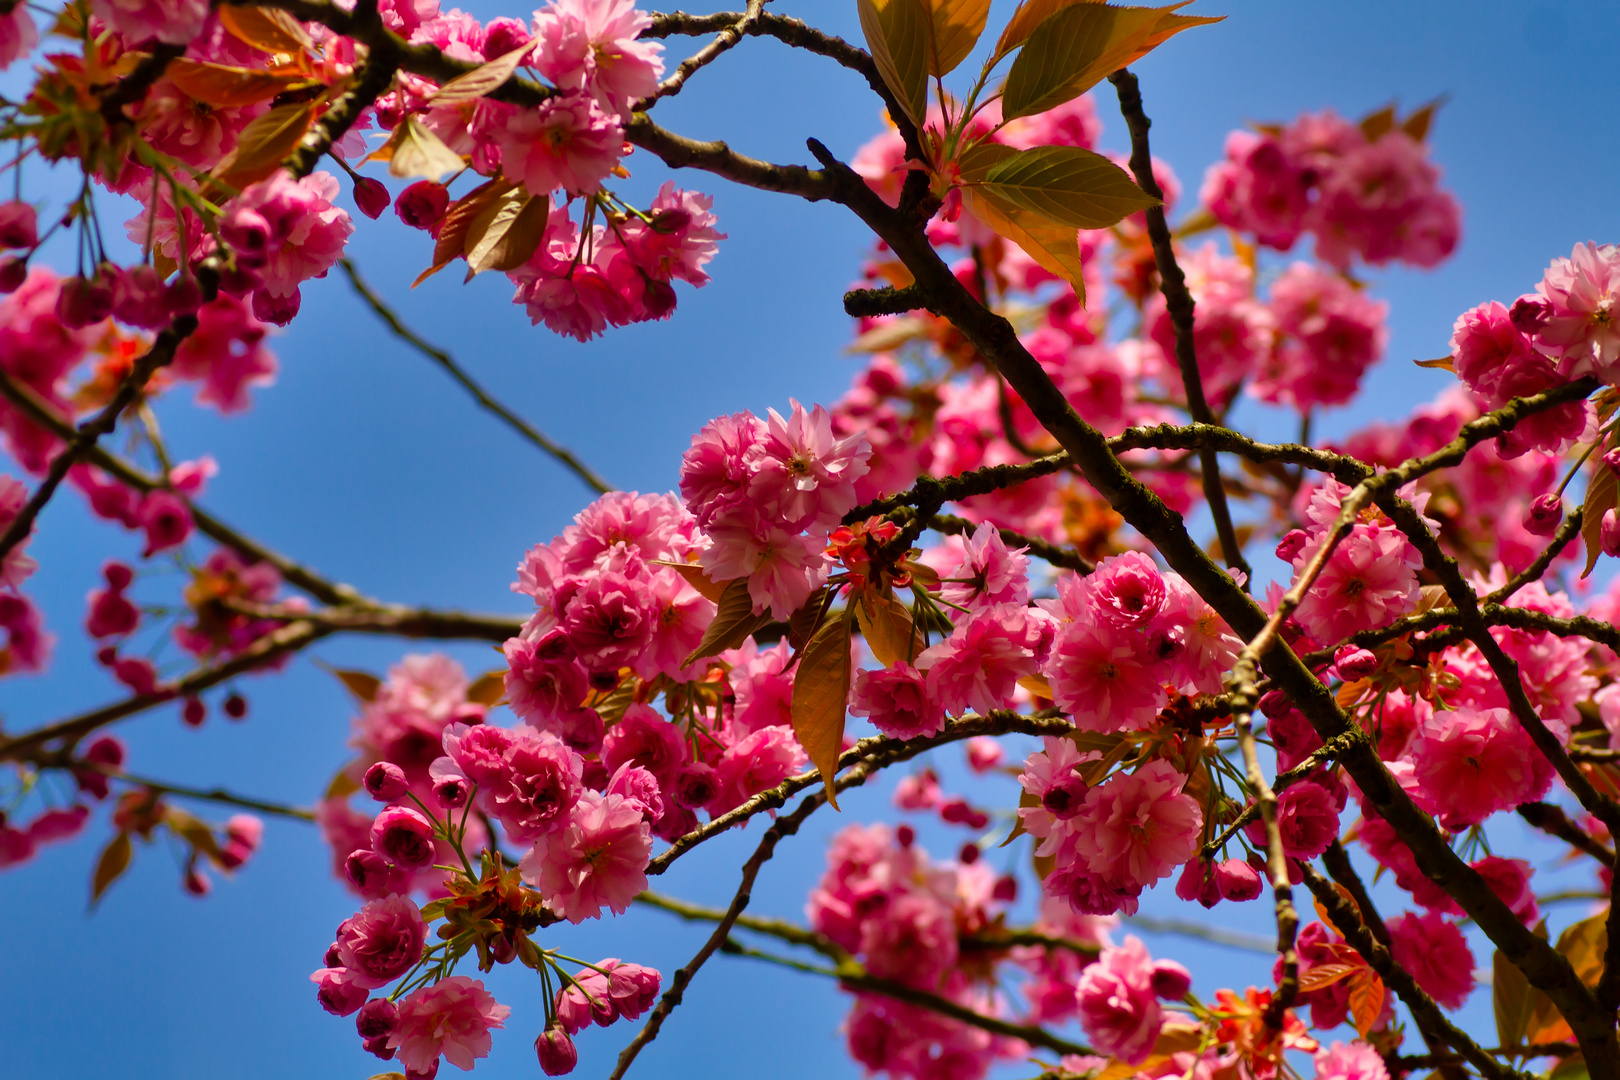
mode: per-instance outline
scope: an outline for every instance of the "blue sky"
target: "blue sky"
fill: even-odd
[[[1329,106],[1352,118],[1394,100],[1407,109],[1447,94],[1432,135],[1436,158],[1465,209],[1463,246],[1440,270],[1374,274],[1372,291],[1391,302],[1389,353],[1354,405],[1322,419],[1329,435],[1372,417],[1396,418],[1444,388],[1451,376],[1406,363],[1442,353],[1457,313],[1487,298],[1512,299],[1578,240],[1616,240],[1618,151],[1603,121],[1619,90],[1620,15],[1601,3],[1200,2],[1192,10],[1229,19],[1179,36],[1138,65],[1156,149],[1192,192],[1231,128]],[[523,550],[556,534],[589,497],[577,481],[484,416],[436,369],[386,336],[336,276],[305,286],[304,314],[274,342],[283,373],[246,416],[224,419],[176,394],[158,409],[176,455],[215,454],[223,468],[203,501],[220,516],[298,559],[384,600],[516,612],[507,586]],[[350,1023],[321,1013],[305,978],[353,903],[327,873],[327,852],[312,828],[271,821],[261,856],[204,902],[180,894],[174,858],[160,846],[139,851],[135,868],[91,915],[83,904],[100,821],[85,839],[0,876],[0,1059],[8,1076],[365,1078],[380,1064],[360,1051]],[[855,371],[839,301],[869,240],[849,214],[689,175],[677,181],[713,193],[726,240],[703,291],[684,288],[674,321],[622,330],[584,346],[532,327],[494,275],[463,287],[452,272],[407,291],[430,254],[424,237],[391,220],[361,221],[350,249],[363,271],[428,339],[447,346],[502,399],[625,488],[670,489],[689,435],[717,413],[837,398]],[[344,760],[350,704],[337,682],[302,659],[280,677],[243,680],[250,719],[184,730],[171,707],[123,725],[133,770],[307,805]],[[720,957],[705,971],[637,1069],[654,1076],[733,1076],[766,1068],[781,1079],[857,1075],[836,1034],[846,1003],[830,985]],[[656,114],[666,126],[781,162],[805,162],[807,135],[848,156],[879,127],[878,102],[852,73],[768,41],[751,39],[695,78]],[[131,538],[91,519],[71,494],[50,506],[31,549],[43,566],[28,588],[62,638],[50,674],[0,683],[0,719],[20,730],[119,696],[76,628],[103,559],[137,554]],[[886,787],[850,796],[843,819],[823,813],[766,868],[754,897],[758,912],[798,918],[830,832],[847,821],[889,814]],[[651,912],[552,933],[574,955],[622,956],[672,971],[697,947],[702,932]],[[522,970],[498,972],[491,984],[514,1014],[479,1076],[536,1076],[530,1042],[542,1019],[537,983]],[[724,902],[758,827],[699,849],[658,885],[695,901]],[[1147,936],[1152,949],[1188,960],[1200,993],[1267,980],[1270,959]],[[404,642],[334,639],[315,650],[328,663],[380,670],[409,649]],[[853,3],[783,0],[772,8],[859,41]],[[578,1076],[603,1076],[630,1028],[583,1034]],[[645,198],[669,173],[640,152],[625,194]],[[1268,933],[1269,909],[1256,903],[1212,913],[1239,928]],[[1098,96],[1106,148],[1124,149],[1126,138],[1107,85]],[[494,665],[486,645],[450,649],[474,672]],[[965,837],[924,829],[924,844],[945,855]],[[1488,1030],[1490,1004],[1481,990],[1467,1019]],[[958,754],[946,750],[941,767],[960,774]],[[523,14],[479,3],[475,15]],[[993,27],[1013,6],[996,0]]]

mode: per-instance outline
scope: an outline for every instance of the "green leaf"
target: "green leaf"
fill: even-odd
[[[128,868],[132,859],[132,844],[128,833],[120,831],[102,851],[95,866],[92,878],[90,903],[93,908],[105,892]]]
[[[882,78],[902,109],[916,126],[921,127],[926,116],[930,21],[922,0],[857,0],[859,18],[869,51]]]
[[[851,681],[851,613],[847,610],[839,617],[826,620],[806,645],[795,673],[791,709],[792,726],[797,739],[821,774],[830,806],[837,810],[834,781],[842,748],[848,694]]]
[[[768,613],[760,615],[753,614],[753,603],[746,578],[739,578],[727,583],[718,603],[718,610],[699,644],[683,662],[683,666],[689,665],[700,659],[741,645],[749,635],[769,621]]]
[[[1078,228],[1061,225],[1012,202],[984,184],[960,188],[967,209],[982,222],[1003,237],[1019,246],[1042,267],[1069,282],[1074,289],[1082,307],[1085,303],[1085,289],[1078,243]]]
[[[1074,228],[1100,229],[1111,226],[1130,214],[1160,204],[1159,200],[1144,193],[1124,170],[1100,154],[1075,146],[1039,146],[1002,159],[986,171],[984,185],[1005,199],[1058,224]]]
[[[478,100],[503,85],[525,61],[534,48],[532,43],[515,49],[447,82],[428,98],[433,106],[448,106]]]
[[[992,167],[1004,160],[1015,156],[1019,153],[1017,149],[1004,144],[987,141],[982,141],[968,146],[960,153],[957,163],[960,175],[965,182],[982,182]]]
[[[1614,507],[1620,499],[1620,488],[1614,471],[1600,463],[1594,471],[1588,485],[1582,509],[1581,533],[1586,549],[1586,564],[1580,576],[1584,580],[1592,571],[1601,553],[1601,526],[1603,514]]]
[[[923,0],[929,14],[929,74],[941,77],[955,68],[969,55],[985,28],[991,0]]]
[[[524,188],[513,188],[497,198],[484,208],[468,227],[464,242],[468,271],[467,280],[487,270],[509,271],[525,263],[533,254],[543,237],[551,206],[551,196],[531,197]]]
[[[459,171],[466,165],[463,157],[446,146],[440,138],[413,116],[406,119],[397,129],[397,142],[391,138],[392,150],[388,157],[390,174],[400,178],[421,178],[439,182],[447,174]]]
[[[1186,3],[1163,8],[1116,7],[1087,2],[1054,3],[1050,0],[1040,0],[1021,9],[1003,35],[998,54],[1010,51],[1014,28],[1018,25],[1023,47],[1012,66],[1003,92],[1002,113],[1005,120],[1043,112],[1074,98],[1116,70],[1127,66],[1174,34],[1194,26],[1215,22],[1220,18],[1180,16],[1172,13]],[[1037,14],[1043,16],[1026,30],[1021,27]]]

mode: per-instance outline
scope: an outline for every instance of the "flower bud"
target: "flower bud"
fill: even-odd
[[[380,182],[372,178],[367,177],[356,180],[352,194],[357,208],[369,219],[375,220],[387,209],[392,200],[386,187]]]
[[[220,236],[235,254],[237,264],[246,269],[259,269],[268,263],[271,253],[270,248],[272,233],[269,223],[257,210],[245,207],[238,207],[229,211],[219,223]]]
[[[345,861],[344,868],[346,877],[363,896],[379,896],[394,875],[395,868],[386,858],[372,851],[362,849],[352,852]]]
[[[1620,449],[1613,449],[1606,452],[1601,458],[1603,465],[1620,475]]]
[[[349,971],[340,967],[319,969],[309,977],[317,986],[317,998],[322,1007],[331,1014],[339,1016],[351,1015],[362,1007],[369,996],[369,991],[354,984],[349,978]]]
[[[1545,326],[1552,316],[1552,306],[1548,301],[1531,293],[1516,300],[1509,311],[1509,318],[1514,327],[1527,336],[1532,336]]]
[[[37,217],[33,207],[20,201],[10,201],[0,205],[0,249],[31,249],[38,244]]]
[[[56,307],[58,318],[71,329],[79,329],[99,323],[111,314],[113,306],[113,293],[111,288],[103,281],[76,277],[62,281]]]
[[[388,1046],[389,1035],[383,1035],[364,1039],[361,1047],[368,1053],[372,1054],[382,1060],[393,1060],[396,1050]]]
[[[222,710],[230,720],[241,720],[247,715],[248,705],[246,699],[240,694],[234,692],[227,696],[222,705]]]
[[[643,299],[643,305],[649,317],[654,320],[667,318],[672,314],[678,303],[677,294],[669,282],[654,279],[646,282]]]
[[[432,181],[422,180],[407,186],[397,197],[394,204],[396,213],[403,222],[410,227],[427,230],[436,226],[446,213],[449,202],[449,193],[443,185]]]
[[[1533,499],[1525,511],[1522,520],[1524,528],[1533,535],[1542,536],[1551,536],[1556,532],[1562,519],[1562,500],[1556,493],[1545,493]]]
[[[134,577],[134,571],[128,564],[113,560],[103,565],[103,575],[109,587],[115,591],[121,591],[128,588],[132,584]]]
[[[434,786],[434,796],[443,809],[457,809],[465,805],[468,797],[468,788],[465,779],[457,777],[447,777],[436,782]]]
[[[1263,884],[1257,869],[1241,859],[1229,859],[1217,864],[1215,871],[1215,880],[1221,896],[1225,899],[1238,902],[1256,899],[1261,895]]]
[[[1177,882],[1175,891],[1178,898],[1187,901],[1196,900],[1207,909],[1212,908],[1222,899],[1214,879],[1210,863],[1200,858],[1196,857],[1186,864],[1182,874]]]
[[[94,639],[127,635],[139,627],[139,610],[121,592],[108,589],[93,591],[90,595],[90,605],[85,624],[86,630]]]
[[[189,509],[181,498],[172,492],[164,490],[150,491],[142,500],[139,509],[140,524],[147,541],[142,556],[149,558],[157,553],[177,547],[186,540],[193,528],[193,520]]]
[[[896,829],[896,840],[901,849],[909,849],[915,841],[915,830],[910,824],[902,823]]]
[[[996,879],[992,891],[992,899],[1005,903],[1012,903],[1016,901],[1018,894],[1018,881],[1013,875],[1002,875]]]
[[[1369,677],[1380,667],[1377,657],[1367,649],[1352,645],[1342,646],[1335,654],[1334,663],[1341,677],[1349,682]]]
[[[394,806],[383,810],[372,823],[371,836],[373,850],[402,868],[410,870],[420,869],[432,864],[435,857],[435,841],[433,824],[419,812],[409,807]]]
[[[154,330],[166,325],[169,320],[167,288],[155,269],[147,264],[116,271],[113,276],[113,314],[120,322],[142,329]]]
[[[656,232],[664,234],[672,234],[688,228],[691,223],[691,213],[683,208],[676,207],[660,211],[651,221],[651,228]]]
[[[281,295],[272,294],[264,288],[259,288],[254,291],[252,298],[253,315],[261,321],[284,327],[298,314],[301,306],[301,291],[297,286],[293,286],[289,294]]]
[[[1192,979],[1189,971],[1181,964],[1167,960],[1159,960],[1154,963],[1151,978],[1151,985],[1156,996],[1169,1000],[1180,1000],[1190,991]]]
[[[27,275],[27,264],[24,259],[12,256],[0,260],[0,294],[9,294],[16,291],[25,282]]]
[[[1308,537],[1304,530],[1294,529],[1285,534],[1277,546],[1275,553],[1278,558],[1286,562],[1292,562],[1302,552],[1308,541]]]
[[[972,865],[980,859],[981,851],[977,844],[969,842],[963,845],[958,854],[958,861],[965,866]]]
[[[212,891],[212,880],[194,866],[188,869],[183,880],[183,888],[188,894],[198,897],[205,897]]]
[[[395,1003],[386,998],[376,998],[364,1003],[356,1017],[356,1026],[358,1034],[365,1040],[392,1034],[397,1020],[398,1009]]]
[[[158,691],[156,670],[153,664],[144,657],[119,657],[111,667],[114,677],[137,695],[145,696],[154,694]]]
[[[520,20],[504,16],[491,20],[485,27],[486,34],[483,49],[486,60],[492,60],[505,55],[530,43],[532,39],[527,24]]]
[[[551,1026],[544,1031],[536,1039],[535,1046],[540,1066],[546,1075],[555,1076],[570,1073],[576,1067],[578,1059],[577,1049],[568,1033],[559,1026]]]
[[[371,765],[364,775],[363,785],[368,795],[378,802],[391,802],[403,796],[409,787],[404,771],[397,765],[391,762],[381,761]]]
[[[183,723],[194,728],[202,726],[206,719],[207,713],[207,707],[201,698],[194,696],[186,698],[183,704],[181,716]]]
[[[435,1058],[426,1069],[419,1071],[408,1067],[405,1071],[406,1080],[435,1080],[439,1070],[440,1060]]]
[[[183,273],[167,286],[165,298],[168,314],[171,319],[177,316],[195,314],[203,304],[202,290],[195,278]]]
[[[1600,545],[1604,554],[1612,556],[1620,555],[1620,516],[1617,516],[1615,509],[1611,508],[1603,514],[1600,525]]]
[[[682,767],[674,786],[673,798],[678,805],[693,809],[699,809],[715,798],[719,790],[717,774],[711,766],[701,762],[693,762]]]

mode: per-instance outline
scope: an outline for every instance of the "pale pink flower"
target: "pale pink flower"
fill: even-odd
[[[947,713],[959,714],[971,709],[984,713],[1009,706],[1019,679],[1036,673],[1038,666],[1036,655],[1046,625],[1032,609],[1009,604],[994,607],[966,618],[947,640],[927,649],[916,659],[917,667],[926,670],[928,691]]]
[[[138,45],[154,38],[168,44],[185,45],[200,34],[209,14],[207,0],[92,0],[91,13],[125,36],[130,45]]]
[[[275,298],[296,298],[300,282],[324,276],[341,256],[354,225],[347,212],[333,205],[342,187],[330,173],[316,172],[297,180],[286,169],[279,169],[269,177],[250,186],[229,204],[220,226],[222,235],[231,240],[234,225],[247,221],[257,227],[253,215],[267,227],[260,263],[256,268],[263,281],[257,292]]]
[[[1457,376],[1492,409],[1504,404],[1513,394],[1504,392],[1507,386],[1523,386],[1525,373],[1548,379],[1554,374],[1552,362],[1536,352],[1531,342],[1513,323],[1506,307],[1493,300],[1461,314],[1456,320],[1451,341],[1451,351]]]
[[[511,1008],[497,1003],[481,981],[464,976],[450,976],[414,992],[399,1002],[393,1031],[388,1037],[386,1046],[397,1051],[399,1064],[411,1072],[428,1073],[436,1069],[440,1056],[462,1070],[472,1070],[475,1059],[487,1056],[492,1046],[490,1030],[503,1027]]]
[[[1620,375],[1620,311],[1615,310],[1620,293],[1620,250],[1614,245],[1598,245],[1590,242],[1575,245],[1570,257],[1553,260],[1537,290],[1552,307],[1551,317],[1537,332],[1537,340],[1561,358],[1560,372],[1570,379],[1593,373],[1612,385]]]
[[[857,671],[852,685],[848,711],[853,715],[867,716],[882,733],[892,738],[907,739],[936,734],[944,727],[945,711],[930,692],[925,674],[902,660],[891,668]]]
[[[713,197],[704,194],[677,189],[672,182],[666,181],[648,209],[650,223],[632,216],[620,226],[623,241],[633,261],[648,274],[661,280],[678,278],[700,288],[711,280],[703,268],[718,252],[718,241],[727,238],[715,228],[718,218],[711,212]]]
[[[645,560],[678,561],[691,548],[695,519],[674,495],[641,494],[637,492],[611,492],[602,496],[577,514],[553,544],[563,567],[569,573],[579,573],[596,566],[620,543]]]
[[[556,0],[535,14],[536,65],[556,85],[565,89],[584,88],[594,95],[605,111],[629,118],[631,104],[654,93],[664,68],[661,43],[635,40],[651,23],[651,17],[635,8],[634,0]]]
[[[1084,730],[1102,732],[1140,730],[1151,724],[1168,698],[1164,685],[1167,673],[1144,654],[1145,636],[1139,631],[1120,631],[1100,623],[1094,625],[1076,621],[1059,626],[1050,654],[1041,668],[1053,690],[1055,704],[1072,714],[1076,726]]]
[[[1331,1046],[1318,1051],[1313,1059],[1317,1080],[1389,1080],[1389,1074],[1383,1058],[1374,1047],[1358,1039],[1348,1044],[1336,1041]]]
[[[227,414],[245,411],[250,403],[248,389],[273,385],[278,369],[277,359],[263,343],[269,328],[257,319],[242,300],[220,291],[216,298],[197,310],[198,326],[177,348],[169,370],[179,377],[199,381],[196,398],[199,403],[212,405]]]
[[[1130,1064],[1138,1064],[1147,1058],[1163,1024],[1163,1011],[1153,987],[1154,966],[1143,943],[1132,934],[1121,946],[1104,948],[1096,960],[1082,970],[1077,989],[1081,1024],[1093,1046]]]
[[[1396,965],[1412,975],[1418,985],[1446,1009],[1460,1009],[1474,988],[1474,958],[1459,927],[1434,911],[1421,914],[1407,913],[1388,923],[1391,955]]]
[[[976,613],[1001,604],[1025,605],[1029,598],[1026,548],[1009,549],[995,526],[983,521],[961,545],[962,561],[943,576],[952,579],[942,583],[941,594],[946,601],[965,607]]]
[[[1088,871],[1128,889],[1148,886],[1187,861],[1195,851],[1204,818],[1196,800],[1181,791],[1188,779],[1166,761],[1154,760],[1133,773],[1121,773],[1088,791],[1072,837],[1076,852]]]
[[[37,28],[24,4],[18,3],[10,12],[0,18],[0,70],[4,70],[17,60],[27,56],[38,43],[39,37]]]
[[[925,893],[908,893],[897,898],[867,919],[862,928],[860,951],[869,970],[875,975],[930,989],[936,988],[944,975],[956,964],[958,953],[957,930],[952,912],[936,898]]]
[[[599,795],[588,790],[582,793],[566,827],[545,837],[521,859],[522,878],[545,894],[547,907],[574,923],[600,916],[603,905],[621,915],[635,896],[647,886],[645,871],[651,852],[651,829],[638,808],[617,795]]]
[[[552,191],[561,188],[568,197],[593,194],[619,161],[624,149],[624,132],[617,119],[601,110],[593,98],[578,92],[552,98],[533,109],[515,110],[494,137],[501,150],[502,170],[513,179],[520,180],[534,198],[549,198]]]
[[[421,957],[426,935],[426,927],[416,904],[405,896],[394,895],[368,903],[340,926],[335,947],[338,958],[349,973],[349,981],[365,989],[379,988],[406,974]]]
[[[793,531],[816,528],[835,528],[843,514],[856,504],[854,481],[865,475],[871,448],[859,434],[839,439],[832,434],[830,414],[819,404],[810,413],[794,400],[787,419],[772,408],[762,436],[752,449],[747,462],[750,470],[749,495],[767,519]]]
[[[705,529],[713,544],[702,554],[701,564],[712,580],[725,581],[746,577],[755,614],[770,610],[773,618],[784,621],[802,606],[816,588],[826,581],[828,570],[822,542],[813,537],[800,535],[781,528],[759,528],[718,522]]]

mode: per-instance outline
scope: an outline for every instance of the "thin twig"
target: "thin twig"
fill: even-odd
[[[97,771],[108,777],[171,796],[240,807],[271,815],[309,822],[315,821],[315,814],[308,809],[241,796],[218,787],[206,790],[188,787],[132,774],[115,768],[109,768],[99,763],[76,760],[68,768]]]
[[[427,342],[406,325],[393,309],[363,280],[351,259],[345,258],[339,261],[353,289],[396,336],[436,363],[469,392],[480,406],[500,419],[527,440],[573,473],[597,494],[605,494],[616,489],[568,449],[555,442],[490,395],[463,369],[448,352]]]

